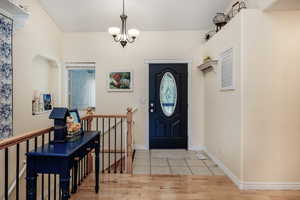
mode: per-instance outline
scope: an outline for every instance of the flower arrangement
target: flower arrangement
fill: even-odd
[[[208,56],[204,58],[203,61],[204,63],[208,62],[212,60],[211,57]]]
[[[73,117],[69,116],[68,118],[67,116],[67,126],[68,134],[71,135],[76,134],[80,131],[81,127],[81,125],[82,124],[78,123],[75,122]]]
[[[86,115],[93,115],[94,113],[94,108],[90,107],[86,109]]]

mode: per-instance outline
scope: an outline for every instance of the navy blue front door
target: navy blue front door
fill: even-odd
[[[149,138],[149,143],[150,149],[187,149],[187,140],[188,142],[187,134],[188,116],[187,112],[188,108],[188,83],[187,79],[188,75],[188,64],[150,64],[149,67]]]

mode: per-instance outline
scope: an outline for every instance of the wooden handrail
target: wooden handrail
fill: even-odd
[[[124,115],[97,115],[93,114],[95,115],[88,115],[81,118],[82,120],[86,120],[96,118],[125,118],[128,116]]]
[[[127,125],[127,131],[123,130],[123,135],[125,135],[125,143],[123,147],[121,141],[121,147],[116,148],[116,141],[114,149],[102,149],[101,152],[102,154],[107,153],[115,153],[115,164],[110,168],[114,168],[114,173],[117,173],[117,167],[119,167],[121,162],[121,172],[122,174],[127,167],[127,172],[125,173],[132,174],[133,152],[133,127],[134,123],[133,118],[133,113],[137,111],[137,109],[128,108],[126,114],[120,114],[112,115],[114,114],[102,115],[96,114],[84,116],[80,119],[87,121],[86,126],[85,125],[86,130],[92,130],[92,122],[96,117],[98,123],[98,118],[117,118],[122,125],[122,119]],[[44,145],[44,136],[48,134],[50,135],[54,131],[54,127],[48,127],[48,128],[36,130],[28,132],[6,139],[0,141],[0,151],[5,150],[5,169],[9,169],[8,164],[8,151],[10,147],[16,146],[17,155],[16,160],[20,162],[19,153],[23,154],[24,149],[20,148],[19,144],[27,142],[27,151],[28,149],[30,140],[34,140],[36,149],[38,142],[38,137],[43,136],[42,143]],[[87,172],[92,172],[93,168],[93,164],[92,153],[87,156]],[[16,177],[16,185],[20,183],[17,182],[23,173],[22,171],[26,169],[26,165],[24,165],[21,171],[17,168]],[[121,154],[121,158],[116,162],[116,154]],[[109,127],[109,130],[116,128],[119,124],[119,122],[112,127]],[[12,185],[12,188],[8,191],[13,191],[15,186]],[[8,178],[5,178],[5,182],[8,183]],[[121,140],[123,138],[121,133]],[[20,165],[16,163],[17,167]],[[122,134],[122,128],[121,129]]]
[[[42,135],[54,130],[54,128],[53,127],[49,127],[49,128],[37,130],[25,133],[21,135],[16,136],[0,141],[0,150],[10,147],[25,141]],[[127,115],[88,115],[83,117],[82,116],[82,120],[91,120],[94,118],[127,118]]]
[[[137,110],[137,108],[131,109],[133,108],[128,108],[127,111],[126,115],[95,115],[95,114],[82,117],[82,120],[87,120],[87,129],[90,130],[92,129],[92,123],[94,118],[122,118],[126,119],[127,123],[127,137],[126,135],[127,142],[127,146],[125,147],[126,149],[124,153],[127,153],[127,172],[128,174],[132,174],[133,168],[133,127],[134,123],[133,118],[133,112],[134,114]],[[121,153],[124,151],[122,150],[106,150],[102,149],[102,153]],[[111,129],[116,128],[117,125],[119,125],[119,122],[113,126],[108,128],[108,132]],[[92,166],[89,166],[89,168],[92,168]],[[101,134],[105,134],[105,131],[104,133]]]
[[[81,117],[81,120],[86,120],[96,118],[127,118],[127,113],[126,115],[122,114],[114,114],[116,115],[112,114],[108,115],[98,114],[91,114],[93,115],[88,115]],[[136,108],[130,108],[134,114],[138,109]]]
[[[21,135],[12,137],[7,139],[5,139],[2,141],[0,141],[0,150],[13,146],[17,144],[19,144],[27,140],[43,135],[49,133],[49,132],[54,130],[54,128],[52,127],[48,127],[50,128],[42,129],[38,130],[29,132]]]

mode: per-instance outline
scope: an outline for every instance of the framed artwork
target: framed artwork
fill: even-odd
[[[73,110],[69,110],[70,116],[73,118],[75,123],[80,123],[80,125],[82,121],[81,120],[79,113],[77,109],[71,109]],[[83,127],[81,125],[81,133],[83,131]]]
[[[81,123],[81,121],[79,113],[77,109],[71,109],[73,110],[69,110],[70,116],[73,118],[75,123]]]
[[[44,109],[44,111],[47,111],[52,110],[52,101],[51,94],[43,94]]]
[[[229,90],[235,90],[235,86],[234,67],[234,50],[233,48],[229,48],[221,53],[220,58],[220,68],[218,75],[219,73],[219,79],[220,89],[224,91]]]
[[[12,44],[13,24],[13,20],[10,18],[0,13],[0,140],[7,138],[13,135],[13,77],[12,56]]]
[[[107,86],[107,90],[110,92],[132,92],[133,90],[133,73],[132,71],[128,71],[124,70],[126,71],[121,71],[109,72],[108,75]]]

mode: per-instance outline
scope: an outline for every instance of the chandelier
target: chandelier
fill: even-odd
[[[128,44],[126,43],[133,43],[139,35],[140,34],[139,30],[135,29],[131,29],[127,31],[127,16],[125,13],[125,4],[124,0],[123,1],[123,12],[120,16],[122,22],[122,26],[121,29],[117,27],[110,27],[108,31],[113,37],[115,42],[117,42],[121,44],[123,48]]]

